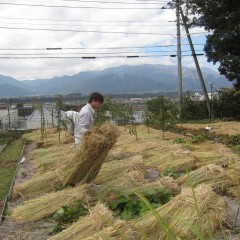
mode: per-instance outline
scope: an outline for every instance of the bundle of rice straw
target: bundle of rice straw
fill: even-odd
[[[114,180],[109,181],[104,184],[95,187],[95,190],[98,197],[102,200],[106,201],[110,201],[115,198],[116,194],[117,193],[124,190],[133,188],[145,184],[147,181],[145,177],[146,171],[146,167],[142,160],[140,156],[136,157],[136,155],[133,159],[133,160],[127,169],[120,174],[122,175],[118,177],[116,176]]]
[[[177,181],[180,185],[189,186],[194,186],[201,183],[210,184],[211,187],[216,191],[221,191],[225,189],[232,184],[233,181],[229,174],[220,166],[214,165],[216,164],[209,164],[207,165],[202,167],[178,178]]]
[[[20,205],[13,209],[10,216],[10,219],[20,222],[27,222],[36,221],[51,215],[58,210],[61,206],[69,206],[77,200],[81,200],[82,203],[87,203],[92,200],[91,195],[91,190],[90,186],[85,184],[86,185],[79,185],[73,188],[68,188],[57,192],[53,192],[49,194],[46,194],[40,197],[25,201]]]
[[[157,183],[162,187],[166,188],[169,191],[173,193],[175,193],[179,192],[180,187],[179,186],[177,182],[172,177],[168,176],[165,176],[160,178],[155,182]]]
[[[111,226],[107,227],[93,235],[89,237],[84,238],[83,240],[111,240],[109,239],[120,240],[124,239],[131,240],[139,240],[140,238],[140,237],[139,233],[130,226],[129,223],[126,222],[121,220],[119,220],[113,225],[115,226]],[[76,240],[82,240],[80,238]]]
[[[227,212],[226,203],[224,199],[212,191],[212,189],[208,186],[203,184],[194,189],[188,188],[183,188],[181,193],[164,205],[156,209],[157,212],[164,222],[168,229],[164,231],[162,226],[160,225],[160,221],[154,216],[153,212],[149,212],[140,219],[134,220],[136,228],[142,231],[147,237],[142,239],[155,240],[155,239],[168,240],[169,238],[168,234],[174,235],[175,239],[196,239],[193,229],[206,235],[210,232],[214,232],[227,218]]]
[[[66,184],[74,184],[80,182],[84,182],[88,183],[92,181],[97,175],[102,165],[105,158],[110,150],[116,142],[117,138],[119,135],[117,127],[108,123],[106,123],[99,128],[95,128],[94,131],[84,136],[84,139],[80,149],[74,158],[67,162],[67,166],[64,166],[64,170],[63,183]]]
[[[240,173],[239,175],[240,169],[240,161],[237,161],[237,162],[229,166],[229,169],[227,171],[230,176],[231,176],[234,181],[234,185],[240,185]]]
[[[56,171],[50,171],[43,174],[39,175],[36,176],[27,181],[20,184],[15,187],[13,192],[12,195],[13,198],[17,198],[20,195],[27,199],[35,197],[52,191],[59,186],[61,186],[62,182],[60,177],[60,173]]]
[[[199,159],[197,158],[189,152],[182,149],[180,150],[175,149],[176,147],[171,150],[173,151],[166,151],[166,149],[170,148],[170,149],[175,145],[173,145],[168,144],[165,148],[160,148],[147,151],[144,152],[143,155],[147,164],[151,166],[157,167],[158,170],[163,171],[166,169],[171,168],[176,172],[184,172],[187,170],[191,170],[196,169],[199,163]]]
[[[118,229],[119,225],[124,225],[119,222],[124,222],[114,218],[112,215],[112,213],[104,204],[98,203],[96,206],[89,210],[90,214],[81,218],[69,227],[58,234],[50,238],[49,240],[81,240],[95,234],[105,228],[109,226],[114,226]],[[98,238],[93,238],[96,239]]]
[[[36,196],[36,194],[40,194],[50,192],[53,188],[53,186],[69,185],[73,185],[77,183],[88,183],[92,181],[97,175],[101,167],[103,162],[109,151],[112,147],[116,141],[118,136],[118,130],[116,126],[107,123],[98,128],[94,128],[92,132],[88,132],[84,137],[83,141],[80,148],[76,153],[74,157],[67,160],[69,161],[64,161],[63,165],[54,171],[45,173],[37,176],[24,183],[19,185],[14,189],[13,196],[16,197],[19,193],[25,196],[29,197]]]
[[[231,194],[229,195],[236,197],[240,202],[240,185],[232,187],[227,190],[228,194]]]
[[[239,162],[239,155],[235,153],[234,153],[232,149],[226,146],[222,145],[219,150],[222,160],[222,164],[225,165],[230,165],[236,162]]]
[[[146,172],[146,167],[144,163],[143,164],[143,159],[141,155],[137,155],[123,160],[120,160],[122,161],[117,160],[109,162],[104,162],[104,163],[95,181],[96,184],[103,184],[107,182],[109,182],[123,176],[123,174],[129,171],[135,170],[139,170],[137,169],[141,166],[145,169],[142,171]],[[139,163],[140,161],[140,165],[139,167]]]
[[[33,160],[32,162],[37,169],[40,174],[45,172],[48,171],[53,171],[57,168],[55,167],[59,168],[58,165],[63,165],[66,160],[66,157],[70,158],[74,157],[75,153],[75,146],[72,144],[64,147],[62,145],[61,149],[57,149],[50,147],[48,150],[47,154],[39,154],[38,149],[35,151],[34,155],[35,155]]]

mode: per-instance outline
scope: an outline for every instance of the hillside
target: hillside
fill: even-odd
[[[77,74],[69,76],[54,77],[49,79],[40,79],[19,81],[15,79],[5,76],[0,76],[0,85],[1,89],[0,93],[0,97],[6,97],[36,95],[45,95],[66,94],[79,92],[84,95],[88,95],[91,91],[99,91],[104,94],[129,93],[141,93],[145,92],[152,93],[168,91],[177,91],[178,87],[178,79],[177,66],[171,65],[150,65],[146,64],[142,65],[131,66],[125,65],[117,67],[108,68],[101,71],[97,71],[81,72]],[[210,69],[203,68],[203,74],[207,88],[210,92],[210,88],[208,82],[212,82],[215,90],[221,87],[230,87],[233,85],[227,79]],[[189,68],[183,67],[183,90],[188,90],[201,91],[201,85],[196,72]]]

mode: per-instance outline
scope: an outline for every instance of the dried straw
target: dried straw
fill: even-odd
[[[169,176],[165,176],[160,178],[157,180],[157,182],[160,186],[165,188],[169,191],[173,193],[175,193],[179,192],[180,187],[179,186],[177,182],[171,177]]]
[[[111,226],[107,227],[93,235],[89,237],[83,238],[85,239],[76,238],[76,240],[109,240],[111,239],[118,240],[126,239],[131,240],[136,240],[140,239],[139,233],[136,232],[127,222],[120,220],[119,220],[114,223],[114,226]]]
[[[36,194],[41,195],[39,194],[50,192],[54,187],[64,185],[72,185],[78,183],[88,183],[92,181],[97,175],[101,167],[103,162],[109,151],[115,143],[118,136],[118,130],[116,126],[106,123],[99,128],[95,128],[92,132],[87,133],[84,137],[82,145],[73,158],[68,159],[63,165],[59,167],[59,169],[39,175],[24,183],[17,186],[14,191],[14,197],[18,196],[19,193],[25,196],[29,197],[36,196]]]
[[[94,131],[84,136],[83,142],[80,149],[75,156],[75,157],[69,160],[63,170],[64,173],[63,178],[63,184],[74,184],[79,182],[88,183],[92,181],[97,175],[102,165],[104,160],[108,153],[115,143],[119,135],[117,127],[113,125],[107,123],[98,128],[94,129]]]
[[[176,238],[183,239],[195,239],[196,237],[191,229],[195,228],[202,232],[202,233],[206,234],[210,231],[216,230],[219,225],[225,221],[227,217],[227,213],[226,204],[223,198],[214,193],[210,187],[206,185],[201,185],[194,189],[188,188],[184,188],[181,193],[171,200],[166,204],[156,209],[157,213],[160,215],[164,222],[170,229],[168,232],[174,234]],[[158,239],[165,240],[169,239],[165,231],[162,230],[158,221],[152,212],[149,212],[140,219],[134,220],[136,228],[142,230],[146,235],[148,240],[153,240]]]
[[[232,187],[227,190],[228,194],[231,194],[229,195],[236,197],[240,202],[240,185]]]
[[[62,162],[68,158],[66,157],[70,155],[68,154],[72,154],[73,155],[75,151],[75,146],[74,148],[73,144],[66,145],[58,144],[59,145],[48,147],[50,148],[39,149],[35,149],[33,152],[33,158],[31,161],[38,171],[43,171],[45,172],[49,170],[53,167],[54,167],[55,163],[57,164],[57,162]],[[49,165],[49,169],[48,167]]]
[[[87,238],[87,237],[95,234],[100,231],[106,227],[113,225],[114,225],[120,221],[116,219],[112,216],[112,212],[103,204],[99,203],[96,206],[89,210],[90,214],[86,216],[81,218],[70,226],[70,227],[64,230],[60,233],[50,238],[49,240],[81,240]]]
[[[240,161],[237,161],[237,162],[229,166],[229,169],[227,171],[228,173],[232,178],[234,182],[234,185],[240,185],[240,173],[239,175],[240,169]]]
[[[95,183],[99,184],[103,184],[107,182],[109,182],[123,176],[123,174],[127,172],[128,171],[134,170],[134,167],[137,171],[137,166],[139,162],[145,169],[144,171],[146,171],[146,166],[144,166],[142,165],[143,161],[143,159],[141,155],[137,155],[130,158],[125,159],[120,161],[118,160],[108,162],[104,162],[100,171],[96,179],[95,178]]]
[[[15,221],[22,222],[27,222],[36,221],[51,215],[55,212],[62,206],[69,206],[77,200],[81,200],[84,204],[85,203],[91,200],[90,193],[91,188],[87,185],[79,185],[73,188],[69,188],[56,192],[51,192],[53,193],[43,195],[43,196],[26,201],[23,202],[23,204],[18,206],[11,211],[10,219]]]
[[[177,181],[180,185],[189,186],[194,186],[201,183],[210,184],[212,188],[216,191],[221,191],[225,189],[230,185],[232,184],[232,179],[228,173],[220,166],[218,166],[214,164],[209,164],[191,172],[182,176],[177,179]]]
[[[171,144],[166,144],[165,142],[165,146],[155,149],[143,152],[144,161],[146,164],[155,167],[157,167],[158,170],[163,171],[166,169],[170,168],[174,170],[176,172],[184,172],[187,170],[191,170],[196,169],[198,164],[199,160],[188,151],[186,151],[180,148],[180,146]],[[170,151],[166,151],[169,147]]]
[[[24,196],[24,198],[30,198],[34,197],[50,192],[55,188],[59,186],[62,182],[59,175],[57,171],[50,171],[43,174],[34,177],[27,181],[20,184],[15,187],[12,196],[13,198],[17,198],[20,195]]]
[[[128,162],[128,167],[125,166],[125,170],[124,170],[119,174],[113,175],[116,177],[111,179],[111,181],[108,181],[103,184],[99,186],[96,186],[95,189],[97,195],[99,199],[106,201],[110,201],[115,198],[116,194],[117,193],[123,191],[127,189],[131,189],[142,185],[146,183],[147,181],[145,177],[146,171],[146,167],[142,160],[143,159],[139,156],[134,156],[129,164]]]

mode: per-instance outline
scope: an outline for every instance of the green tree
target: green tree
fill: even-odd
[[[97,110],[96,115],[95,121],[95,125],[100,125],[104,122],[110,119],[113,120],[112,118],[112,114],[111,114],[113,106],[112,102],[110,98],[106,96],[105,98],[104,96],[104,102],[100,109]]]
[[[190,96],[187,96],[183,98],[182,116],[182,120],[184,121],[188,120],[192,120],[207,119],[208,117],[208,112],[206,106],[206,101],[193,101]]]
[[[239,90],[240,88],[240,17],[240,1],[232,0],[192,0],[190,1],[186,1],[185,10],[186,14],[188,17],[188,21],[191,27],[195,27],[196,26],[205,28],[205,30],[209,31],[204,49],[206,53],[209,62],[213,62],[214,64],[218,62],[221,64],[218,69],[221,74],[226,76],[230,81],[235,81],[235,88]]]
[[[175,102],[169,99],[165,99],[163,96],[159,96],[159,97],[152,99],[147,102],[146,116],[148,117],[148,123],[152,125],[152,126],[162,130],[163,132],[163,139],[164,137],[164,132],[169,129],[177,123],[179,113],[177,105]]]
[[[46,137],[46,141],[47,141],[46,132],[45,119],[44,110],[43,103],[41,102],[37,104],[36,107],[38,110],[40,114],[40,125],[41,139],[44,140],[44,136]]]
[[[63,111],[65,106],[64,105],[63,96],[59,95],[58,94],[55,98],[55,116],[57,120],[57,125],[56,125],[58,133],[59,133],[59,143],[60,141],[61,129],[67,127],[66,121],[67,120],[62,118],[62,111]]]

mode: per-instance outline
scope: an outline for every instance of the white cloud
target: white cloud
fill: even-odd
[[[49,54],[46,56],[91,56],[82,53],[91,53],[96,56],[105,56],[105,58],[86,60],[80,59],[0,59],[0,74],[11,76],[19,80],[24,79],[47,78],[55,76],[70,75],[86,70],[99,70],[104,68],[126,64],[141,64],[145,63],[162,64],[177,64],[175,59],[168,56],[164,57],[153,58],[147,57],[134,59],[120,58],[109,58],[109,56],[124,56],[131,55],[131,52],[138,51],[132,55],[151,55],[150,51],[172,50],[168,48],[128,49],[90,49],[94,48],[139,47],[148,47],[158,45],[176,44],[175,12],[172,10],[161,10],[161,4],[158,9],[153,5],[140,4],[136,5],[110,4],[53,0],[54,1],[45,1],[27,0],[23,2],[34,5],[51,5],[80,6],[85,7],[89,6],[115,8],[111,9],[50,8],[9,5],[1,5],[0,12],[0,27],[17,28],[39,28],[60,30],[75,30],[84,32],[58,31],[43,31],[20,29],[22,30],[10,29],[1,29],[0,49],[28,48],[39,49],[60,47],[65,48],[78,48],[85,47],[88,49],[65,49],[57,51],[46,51],[48,50],[36,51],[32,50],[20,51],[0,50],[0,57],[14,56],[8,54],[26,54],[24,55],[13,55],[17,57],[23,56],[28,57],[36,57],[40,54]],[[212,64],[207,63],[206,57],[201,57],[200,63],[211,68]],[[185,58],[183,61],[184,65],[189,66],[193,63],[192,58]],[[75,20],[84,20],[82,21],[58,21],[36,20],[25,20],[30,19]],[[206,40],[199,35],[194,35],[194,40],[202,42]],[[138,7],[146,8],[144,9],[116,9],[121,7],[131,8]],[[24,3],[20,0],[15,0],[13,4],[19,4]],[[165,53],[167,55],[173,54],[176,48],[173,48],[171,53]],[[105,32],[123,32],[113,34]],[[154,6],[156,9],[146,9]],[[126,34],[135,32],[140,34]],[[144,34],[147,33],[156,33],[156,35],[152,34]],[[160,53],[154,53],[160,55],[165,54]]]

